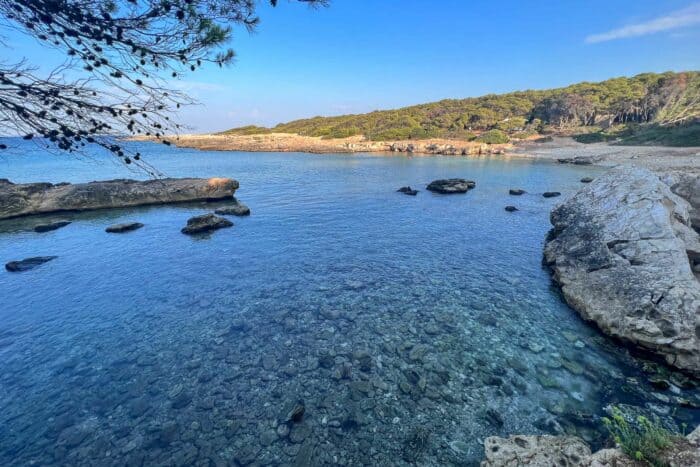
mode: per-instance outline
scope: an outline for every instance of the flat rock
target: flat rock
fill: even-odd
[[[109,226],[104,230],[108,233],[123,233],[135,230],[142,228],[144,224],[137,222],[130,222],[126,223],[122,223]]]
[[[602,160],[602,156],[577,156],[570,158],[561,158],[557,159],[558,162],[563,164],[584,165],[591,165]]]
[[[427,190],[434,192],[445,194],[465,193],[474,188],[476,183],[474,181],[457,178],[453,179],[442,179],[433,181],[427,186]]]
[[[204,215],[196,216],[189,219],[186,226],[180,230],[182,233],[190,235],[204,233],[216,230],[218,229],[232,227],[233,223],[228,220],[213,214],[206,214]]]
[[[526,193],[526,191],[522,189],[510,189],[509,192],[510,195],[518,196],[522,195]]]
[[[547,467],[556,466],[579,467],[589,466],[586,460],[591,454],[591,450],[585,442],[577,437],[539,436],[516,436],[507,438],[489,437],[484,442],[485,458],[480,467],[530,466],[535,467]]]
[[[542,196],[546,198],[558,197],[562,194],[559,192],[553,191],[551,192],[544,192]]]
[[[52,223],[38,225],[34,227],[34,231],[40,233],[52,231],[66,226],[72,223],[69,221],[57,221]]]
[[[700,258],[700,236],[690,227],[689,204],[677,195],[653,173],[645,169],[622,167],[611,170],[587,186],[552,212],[551,221],[554,226],[548,237],[545,248],[545,261],[552,268],[554,280],[561,285],[564,298],[584,319],[595,322],[602,331],[629,344],[652,352],[664,358],[668,364],[700,376],[700,283],[690,268],[694,258]]]
[[[58,257],[56,256],[42,256],[40,257],[34,257],[28,258],[18,261],[14,261],[8,262],[5,266],[6,270],[12,272],[20,272],[30,270]]]
[[[193,178],[170,179],[139,181],[124,179],[77,184],[63,183],[58,184],[44,183],[16,184],[4,179],[0,179],[0,219],[65,211],[79,211],[147,205],[219,200],[231,198],[239,185],[237,181],[226,178],[201,179]]]
[[[249,207],[241,203],[237,203],[232,205],[219,208],[215,210],[215,214],[222,215],[247,216],[250,215],[251,212]]]
[[[413,189],[409,186],[405,186],[398,189],[397,192],[412,196],[416,196],[418,192],[418,190]]]

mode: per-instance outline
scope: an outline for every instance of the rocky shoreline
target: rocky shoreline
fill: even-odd
[[[502,154],[513,148],[513,144],[488,144],[467,141],[439,139],[414,140],[372,141],[359,136],[344,138],[328,139],[285,133],[271,133],[269,134],[241,135],[211,134],[190,134],[168,137],[171,142],[179,147],[192,148],[201,150],[218,151],[273,152],[301,152],[322,154],[327,153],[388,153],[426,155],[460,155],[464,156],[498,154]],[[158,142],[155,138],[137,137],[133,140],[152,141]]]
[[[239,186],[237,181],[226,178],[199,179],[195,178],[184,178],[180,179],[160,179],[141,181],[123,179],[76,184],[64,183],[55,184],[41,183],[15,184],[5,179],[0,179],[0,219],[6,219],[25,216],[70,211],[79,211],[201,201],[213,201],[231,199]]]

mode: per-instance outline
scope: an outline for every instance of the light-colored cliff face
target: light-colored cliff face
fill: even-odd
[[[700,237],[690,226],[689,204],[678,196],[655,174],[645,169],[623,167],[610,170],[552,212],[551,220],[553,227],[545,247],[545,260],[552,268],[555,281],[560,284],[566,301],[586,319],[595,322],[603,332],[663,357],[668,364],[700,376],[700,284],[693,273],[691,263],[700,257]]]
[[[167,138],[178,146],[194,148],[204,150],[219,150],[261,152],[295,152],[328,153],[383,152],[426,154],[461,155],[500,154],[513,146],[509,144],[489,145],[480,143],[463,141],[434,139],[429,140],[383,141],[369,141],[360,136],[338,139],[325,139],[286,133],[268,133],[270,134],[240,135],[208,134],[196,135],[183,135]]]
[[[0,219],[64,211],[77,211],[145,205],[226,199],[232,197],[239,185],[237,181],[225,178],[200,179],[187,178],[183,179],[161,179],[144,181],[124,180],[116,180],[76,184],[58,184],[42,183],[16,184],[0,179]]]

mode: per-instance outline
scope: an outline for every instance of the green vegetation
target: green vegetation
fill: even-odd
[[[679,436],[665,429],[658,420],[650,420],[643,416],[637,417],[636,423],[630,423],[624,416],[618,407],[613,407],[612,418],[603,417],[603,422],[615,441],[621,448],[623,452],[631,458],[654,467],[664,467],[668,465],[663,456],[664,451],[671,447],[673,443]]]
[[[251,134],[254,130],[264,134],[273,131],[328,138],[340,138],[359,135],[376,141],[439,138],[499,143],[507,139],[520,139],[541,134],[557,133],[578,134],[577,138],[583,142],[613,140],[628,136],[637,144],[696,145],[700,128],[700,71],[678,73],[642,74],[629,78],[616,78],[597,83],[583,82],[563,88],[547,90],[532,90],[457,100],[446,100],[394,110],[378,111],[365,114],[310,118],[277,125],[273,128],[245,127],[228,131],[224,134]]]

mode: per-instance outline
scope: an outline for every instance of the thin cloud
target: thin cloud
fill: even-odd
[[[606,32],[587,36],[585,40],[586,43],[597,43],[614,40],[642,36],[661,32],[674,30],[694,25],[700,24],[700,3],[694,3],[688,7],[648,21],[623,27]]]

